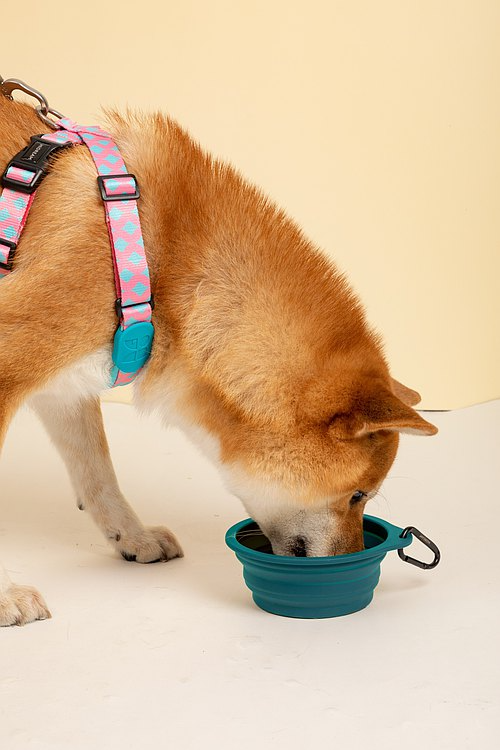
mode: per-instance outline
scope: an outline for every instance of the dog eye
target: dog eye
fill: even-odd
[[[367,496],[365,492],[359,490],[355,492],[351,498],[350,503],[351,505],[355,504]]]

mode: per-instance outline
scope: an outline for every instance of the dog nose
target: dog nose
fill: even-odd
[[[307,557],[307,548],[306,539],[300,535],[299,537],[295,538],[292,545],[291,552],[291,556],[303,557]]]

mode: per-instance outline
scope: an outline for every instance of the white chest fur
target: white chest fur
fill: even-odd
[[[48,396],[55,399],[62,404],[71,404],[98,394],[108,388],[112,364],[111,355],[111,347],[105,347],[79,360],[70,366],[63,369],[53,378],[35,396]]]

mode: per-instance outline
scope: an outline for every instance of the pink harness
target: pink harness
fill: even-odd
[[[2,177],[3,191],[0,196],[0,279],[11,272],[15,251],[38,187],[47,172],[47,160],[56,150],[73,145],[87,145],[98,171],[98,188],[104,204],[106,220],[111,245],[117,296],[116,307],[119,323],[114,339],[110,386],[125,385],[133,380],[150,356],[154,332],[151,320],[153,304],[149,273],[137,206],[139,191],[135,176],[128,173],[119,151],[110,134],[95,126],[82,126],[62,116],[54,122],[55,132],[32,137],[30,144],[11,160]]]

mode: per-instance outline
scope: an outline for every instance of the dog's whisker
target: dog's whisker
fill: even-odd
[[[244,538],[252,536],[260,536],[264,537],[265,536],[263,532],[259,529],[259,530],[255,529],[257,530],[246,530],[238,532],[238,538]]]

